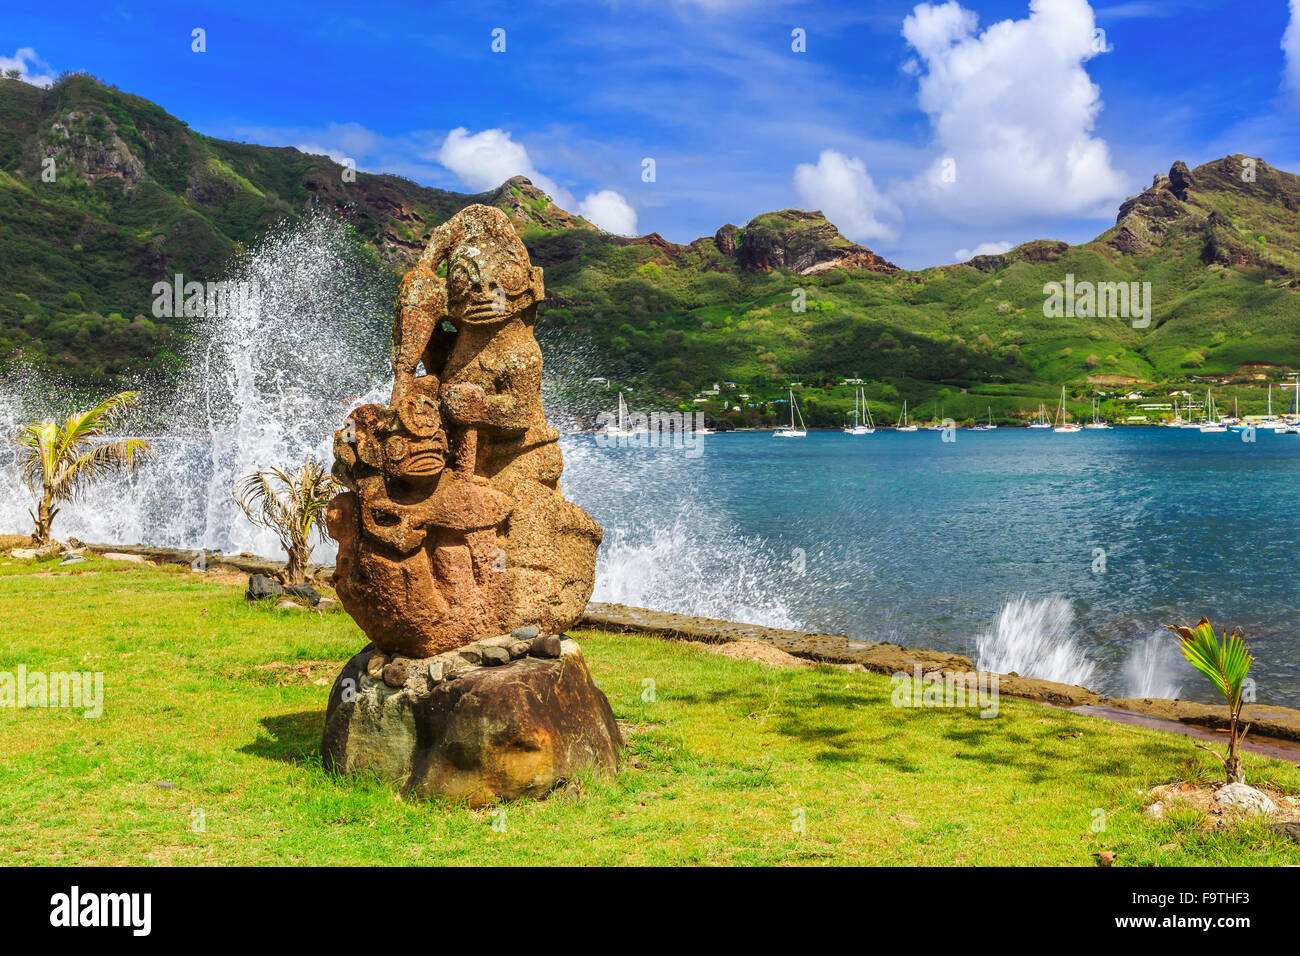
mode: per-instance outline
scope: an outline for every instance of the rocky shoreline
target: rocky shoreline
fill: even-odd
[[[881,674],[914,673],[918,665],[924,675],[968,674],[978,669],[967,656],[930,650],[908,648],[889,643],[856,641],[841,635],[817,634],[649,610],[622,605],[591,602],[580,624],[597,630],[648,634],[665,638],[715,644],[742,641],[753,641],[770,644],[793,656],[814,662],[853,665]],[[1134,713],[1160,720],[1214,730],[1228,727],[1225,707],[1189,701],[1154,698],[1110,698],[1083,687],[1011,674],[997,674],[999,694],[1064,707],[1105,707]],[[1251,703],[1243,709],[1243,719],[1252,726],[1251,737],[1268,737],[1283,741],[1300,742],[1300,709]]]

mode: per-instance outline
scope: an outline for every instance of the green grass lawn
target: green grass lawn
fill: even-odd
[[[547,800],[509,805],[504,812],[403,800],[382,782],[334,778],[320,767],[319,745],[329,682],[365,639],[347,616],[248,607],[236,582],[213,582],[182,568],[141,567],[93,559],[72,569],[0,559],[0,670],[103,671],[104,711],[96,720],[70,710],[0,708],[0,843],[10,864],[968,864],[1093,865],[1093,852],[1115,850],[1117,865],[1260,864],[1300,863],[1300,847],[1253,823],[1215,830],[1189,812],[1158,823],[1144,818],[1140,788],[1214,773],[1214,760],[1183,738],[1004,699],[998,718],[982,721],[974,710],[893,708],[888,678],[830,667],[782,669],[719,657],[691,646],[630,635],[578,634],[591,667],[630,737],[622,768],[614,780],[587,780]],[[1300,791],[1300,767],[1247,756],[1248,782]],[[642,700],[646,679],[654,680],[654,700]]]

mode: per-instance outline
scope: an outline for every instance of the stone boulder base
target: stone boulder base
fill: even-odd
[[[372,773],[397,783],[408,797],[464,799],[474,808],[523,797],[541,797],[585,768],[613,773],[622,739],[607,698],[594,684],[575,641],[555,638],[549,646],[538,637],[531,653],[522,642],[503,635],[433,658],[392,658],[371,647],[354,656],[343,669],[330,694],[322,749],[326,766],[344,774]]]

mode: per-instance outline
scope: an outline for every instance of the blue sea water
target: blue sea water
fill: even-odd
[[[606,527],[595,598],[967,653],[985,667],[1077,682],[1116,696],[1171,696],[1213,701],[1213,693],[1179,656],[1176,639],[1162,623],[1193,623],[1204,614],[1218,627],[1240,628],[1252,649],[1258,701],[1300,706],[1300,436],[1258,432],[1253,443],[1234,435],[1147,426],[1063,435],[1014,427],[988,432],[957,431],[952,443],[929,431],[851,437],[837,432],[810,432],[806,439],[777,439],[767,432],[739,432],[705,437],[701,448],[601,447],[591,435],[566,437],[566,491]]]

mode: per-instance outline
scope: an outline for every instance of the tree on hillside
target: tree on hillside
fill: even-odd
[[[50,544],[52,521],[59,511],[58,505],[79,499],[95,481],[110,474],[133,470],[141,459],[152,455],[152,445],[145,439],[129,438],[112,441],[104,440],[107,431],[118,423],[123,412],[137,403],[138,392],[123,392],[112,396],[90,409],[72,414],[64,423],[40,422],[21,425],[15,440],[21,448],[21,473],[36,502],[36,513],[29,511],[35,523],[33,542],[37,548]]]

